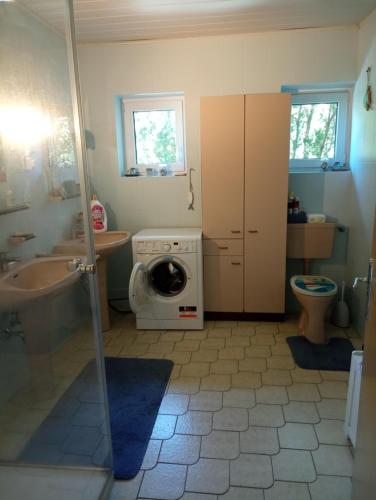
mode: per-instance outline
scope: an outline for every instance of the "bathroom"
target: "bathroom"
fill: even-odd
[[[287,221],[287,193],[294,192],[305,212],[325,214],[335,224],[330,258],[310,261],[308,274],[330,277],[340,288],[343,281],[351,322],[345,329],[326,322],[326,335],[349,340],[355,350],[363,350],[366,327],[367,286],[352,287],[355,277],[367,277],[372,241],[376,195],[376,1],[334,2],[335,8],[309,2],[291,22],[293,3],[284,0],[284,18],[274,2],[222,2],[133,2],[37,1],[0,1],[1,74],[0,97],[0,279],[18,270],[22,281],[22,266],[35,265],[25,280],[34,280],[41,296],[29,298],[0,285],[0,497],[5,499],[36,498],[135,500],[139,498],[201,500],[228,499],[371,499],[373,478],[363,450],[375,457],[375,433],[368,425],[375,396],[365,382],[363,391],[371,404],[360,407],[365,431],[360,437],[359,460],[343,431],[349,372],[297,368],[285,338],[297,335],[300,306],[291,292],[290,277],[303,274],[303,259],[283,259],[283,312],[276,316],[213,315],[208,306],[208,263],[215,261],[205,240],[205,182],[202,110],[205,97],[242,96],[239,106],[247,106],[247,96],[268,96],[263,107],[271,106],[271,96],[343,92],[349,97],[345,133],[345,169],[287,166],[280,189],[275,192],[271,175],[254,211],[262,219],[280,195],[285,208],[275,216]],[[132,235],[157,228],[204,228],[204,328],[149,326],[138,329],[128,301],[133,261]],[[167,388],[137,471],[121,478],[113,459],[119,449],[110,415],[114,397],[104,359],[172,360]],[[123,110],[136,99],[180,101],[183,112],[183,170],[160,169],[160,175],[129,175]],[[106,210],[108,232],[92,234],[90,205],[93,193]],[[223,167],[229,197],[234,195],[230,182],[242,180],[235,171],[235,161]],[[243,276],[210,287],[227,301],[226,291],[237,288]],[[237,203],[213,198],[224,224]],[[265,113],[259,122],[272,130],[274,120]],[[373,104],[366,110],[367,84],[373,91]],[[241,264],[246,258],[242,250],[229,256]],[[266,260],[275,257],[270,251],[271,245],[261,248]],[[211,238],[238,243],[240,239],[217,235]],[[207,134],[214,133],[220,124],[212,119]],[[217,21],[205,25],[199,12]],[[53,290],[49,278],[53,275],[59,282]],[[356,468],[351,482],[354,455]]]

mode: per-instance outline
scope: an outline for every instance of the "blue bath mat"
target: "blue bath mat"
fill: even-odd
[[[114,474],[115,479],[131,479],[139,472],[155,422],[158,412],[173,366],[173,362],[169,360],[121,358],[106,358],[105,360],[112,442]]]
[[[286,339],[292,353],[294,360],[299,367],[305,369],[339,371],[350,371],[351,355],[354,348],[350,340],[342,338],[331,338],[327,344],[315,344],[311,342],[304,336],[291,336]]]
[[[116,479],[130,479],[137,474],[141,466],[173,365],[171,360],[120,358],[105,358],[105,363],[113,454],[114,475]],[[110,466],[107,443],[105,436],[103,405],[98,383],[96,361],[91,359],[58,401],[47,417],[36,430],[28,443],[19,455],[18,460],[26,463],[75,465],[80,466]]]

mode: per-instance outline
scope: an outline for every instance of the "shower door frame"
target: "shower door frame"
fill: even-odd
[[[105,500],[108,496],[113,485],[112,462],[112,448],[106,378],[105,373],[104,353],[102,337],[100,304],[98,282],[96,271],[96,263],[97,257],[95,251],[94,238],[91,226],[90,183],[87,165],[84,119],[81,97],[74,16],[73,0],[65,0],[66,6],[66,16],[65,33],[67,46],[68,66],[70,81],[75,138],[76,157],[81,189],[81,195],[85,238],[86,242],[87,264],[93,271],[88,273],[92,319],[92,325],[96,350],[96,358],[98,373],[101,380],[102,393],[104,405],[106,428],[106,432],[109,437],[108,442],[111,461],[108,478],[102,492],[99,500]]]

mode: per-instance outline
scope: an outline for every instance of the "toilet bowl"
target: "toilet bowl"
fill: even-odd
[[[325,333],[325,316],[328,308],[337,293],[337,286],[335,282],[324,276],[296,275],[290,279],[290,285],[295,296],[302,307],[302,310],[299,322],[299,327],[304,336],[310,341],[315,344],[324,343],[327,341]]]

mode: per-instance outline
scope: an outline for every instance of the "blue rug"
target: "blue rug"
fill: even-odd
[[[108,392],[114,475],[116,479],[130,479],[136,475],[140,469],[174,362],[169,360],[120,358],[105,358],[106,375]],[[110,466],[105,425],[103,404],[99,388],[96,362],[91,359],[58,401],[47,417],[36,430],[18,458],[20,462],[43,464],[55,464],[83,466]]]
[[[354,348],[350,340],[343,338],[331,338],[327,344],[317,344],[311,343],[305,336],[291,336],[286,339],[292,353],[295,363],[301,368],[315,370],[346,371],[350,371],[351,357]]]
[[[173,366],[173,362],[169,360],[121,358],[106,358],[105,360],[113,453],[114,479],[131,479],[139,472],[155,422],[158,412]]]

